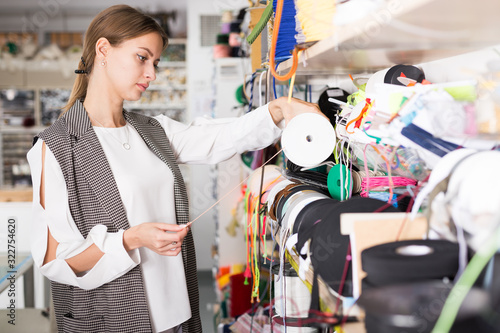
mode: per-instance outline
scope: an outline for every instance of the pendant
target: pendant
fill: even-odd
[[[130,148],[130,147],[129,143],[123,143],[123,145],[124,149],[129,150]]]

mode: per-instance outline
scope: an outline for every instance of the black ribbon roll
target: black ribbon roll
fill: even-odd
[[[441,282],[426,282],[420,283],[381,287],[365,290],[360,297],[357,303],[366,311],[365,324],[367,333],[430,333],[433,328],[450,293],[452,285]],[[458,313],[456,322],[450,332],[457,333],[490,333],[499,331],[478,316],[489,311],[489,296],[485,291],[474,287],[467,295]]]
[[[308,204],[300,211],[297,217],[293,226],[293,234],[298,234],[298,240],[296,245],[296,249],[300,252],[300,251],[307,241],[312,238],[314,230],[314,224],[322,218],[324,211],[333,206],[339,203],[336,199],[326,198],[325,199],[321,199]],[[307,253],[306,255],[301,255],[304,259],[307,257]]]
[[[322,280],[333,290],[338,291],[344,274],[349,243],[349,237],[340,233],[340,214],[347,213],[374,212],[380,210],[386,212],[399,212],[397,209],[383,201],[370,198],[355,197],[342,202],[332,199],[320,199],[309,204],[299,213],[293,226],[293,232],[298,234],[297,250],[300,251],[307,241],[311,239],[309,253],[314,271],[309,319],[319,321],[326,319],[316,314],[320,312],[319,303],[319,292],[318,277],[321,276]],[[346,296],[352,296],[352,269],[350,260],[347,264],[346,276],[341,295]]]
[[[311,262],[315,272],[334,290],[338,290],[344,271],[349,242],[349,236],[340,234],[340,215],[344,213],[366,213],[376,211],[387,205],[386,202],[371,198],[355,197],[331,206],[324,210],[321,221],[315,225],[310,247]],[[351,288],[352,278],[352,270],[351,263],[349,263],[346,282]],[[352,289],[348,287],[341,293],[345,296],[352,296]],[[400,212],[392,206],[389,206],[382,211],[387,212]]]
[[[329,101],[329,98],[333,98],[342,102],[346,103],[349,93],[339,88],[326,88],[320,95],[318,101],[318,105],[322,113],[327,117],[328,117],[332,125],[335,126],[338,113],[342,110],[342,105],[334,102]]]
[[[393,284],[447,278],[453,279],[458,271],[459,253],[459,245],[446,240],[407,240],[378,245],[364,250],[361,254],[362,268],[367,274],[367,282],[372,286],[383,286]]]
[[[412,79],[418,82],[422,82],[425,78],[425,75],[422,70],[414,66],[408,65],[395,65],[388,70],[384,78],[384,83],[389,84],[400,85],[405,86],[397,79],[401,76],[402,72],[407,78]]]

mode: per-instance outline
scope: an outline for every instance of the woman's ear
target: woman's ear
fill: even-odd
[[[101,60],[105,59],[107,55],[109,50],[110,50],[111,46],[109,42],[106,38],[102,37],[98,39],[98,40],[96,43],[96,50],[95,48],[96,54],[96,58]]]

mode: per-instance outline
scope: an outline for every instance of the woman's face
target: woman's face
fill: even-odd
[[[113,93],[123,100],[134,101],[140,99],[141,95],[148,87],[150,82],[156,80],[156,70],[162,50],[162,40],[159,34],[153,32],[142,36],[127,40],[119,45],[111,48],[106,57],[106,68],[105,73],[111,86],[111,93]],[[99,66],[101,61],[96,64]]]

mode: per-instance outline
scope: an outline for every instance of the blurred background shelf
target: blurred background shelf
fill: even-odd
[[[15,58],[5,59],[0,59],[0,189],[29,187],[31,183],[30,171],[27,165],[26,155],[32,145],[33,137],[42,130],[56,121],[68,100],[75,77],[74,71],[77,67],[79,59],[74,59],[71,55],[55,60],[28,60]],[[169,45],[162,55],[155,81],[138,101],[124,103],[125,109],[151,116],[164,114],[178,121],[187,121],[187,77],[186,54],[186,39],[178,38],[169,40]]]

